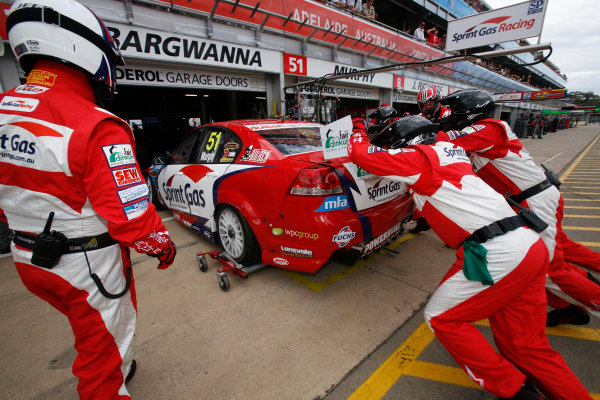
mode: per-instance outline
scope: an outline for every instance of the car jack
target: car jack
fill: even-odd
[[[249,274],[266,267],[266,265],[261,263],[254,264],[250,266],[244,266],[235,261],[227,252],[221,252],[215,250],[197,253],[197,260],[199,268],[202,272],[206,272],[208,269],[208,264],[205,256],[208,255],[213,259],[215,259],[223,266],[216,271],[219,284],[219,286],[223,291],[227,291],[230,287],[230,283],[227,274],[229,272],[242,278],[247,278]]]

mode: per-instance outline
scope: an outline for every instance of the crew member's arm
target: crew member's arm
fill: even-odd
[[[117,121],[107,120],[97,126],[89,142],[87,149],[87,162],[83,178],[85,189],[90,202],[95,211],[107,221],[108,232],[112,238],[127,246],[132,247],[138,252],[159,258],[159,269],[165,269],[173,263],[176,251],[167,231],[153,205],[147,201],[148,190],[135,157],[131,135]]]
[[[467,153],[477,152],[489,149],[494,146],[498,146],[504,144],[506,140],[501,128],[495,124],[474,124],[459,131],[457,130],[450,130],[446,132],[441,131],[437,134],[436,141],[451,142],[465,149]]]
[[[366,121],[361,119],[353,119],[353,133],[348,143],[348,151],[350,159],[356,164],[373,174],[380,176],[401,178],[402,181],[411,184],[415,182],[422,171],[423,164],[428,163],[426,156],[419,151],[409,148],[405,149],[387,150],[381,148],[370,144],[366,132]]]

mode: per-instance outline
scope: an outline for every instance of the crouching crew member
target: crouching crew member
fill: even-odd
[[[543,230],[546,224],[530,212],[516,213],[502,196],[475,175],[465,150],[449,142],[435,142],[436,126],[422,116],[408,116],[391,124],[386,134],[373,138],[374,145],[366,138],[364,120],[354,120],[354,132],[348,144],[350,160],[371,173],[406,183],[417,207],[427,219],[435,232],[448,246],[457,249],[456,260],[432,296],[425,310],[426,321],[441,342],[467,374],[484,389],[501,398],[526,399],[540,399],[532,383],[551,399],[573,400],[592,399],[559,354],[550,347],[545,332],[546,301],[544,287],[549,252],[537,232]],[[472,323],[489,317],[499,354]],[[386,145],[388,150],[383,149],[378,145]]]

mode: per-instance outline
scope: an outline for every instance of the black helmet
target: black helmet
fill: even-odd
[[[465,90],[460,90],[440,100],[440,103],[448,106],[452,112],[450,116],[450,123],[449,129],[462,129],[481,119],[490,117],[494,109],[495,103],[491,95],[485,91],[476,89],[467,89]]]
[[[433,123],[426,118],[418,115],[414,115],[406,117],[400,118],[389,125],[376,137],[371,140],[371,143],[381,147],[386,147],[390,149],[401,148],[405,147],[410,144],[430,144],[435,142],[437,133],[439,129],[438,125]]]
[[[392,106],[388,105],[383,105],[376,110],[376,111],[369,115],[369,119],[376,119],[375,125],[386,125],[390,123],[393,119],[397,117],[397,111]]]

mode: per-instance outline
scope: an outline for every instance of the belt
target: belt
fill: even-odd
[[[517,215],[509,217],[494,222],[477,230],[465,239],[465,241],[474,241],[480,243],[484,243],[488,240],[524,226],[528,226],[527,221],[520,215]]]
[[[518,194],[509,197],[515,202],[520,203],[525,200],[547,189],[554,185],[547,179],[527,189],[522,191]]]
[[[82,252],[87,251],[91,251],[111,246],[119,242],[110,237],[109,233],[107,232],[102,234],[93,236],[69,239],[65,243],[62,253],[65,254]],[[34,250],[37,235],[33,235],[23,232],[15,231],[15,235],[13,239],[14,244],[23,248],[30,250]]]

